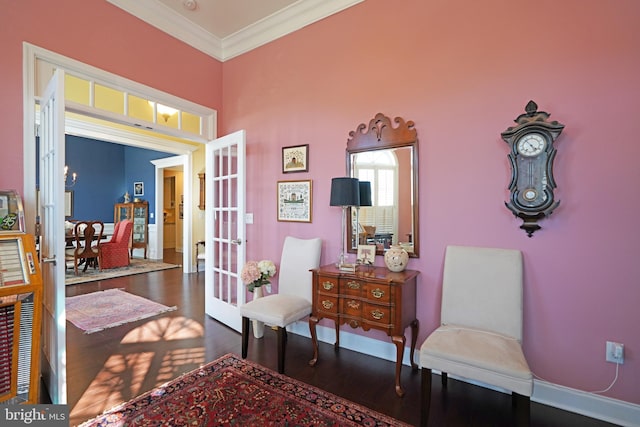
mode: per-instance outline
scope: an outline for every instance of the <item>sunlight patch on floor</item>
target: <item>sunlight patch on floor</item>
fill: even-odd
[[[123,347],[119,350],[121,354],[115,354],[109,357],[71,411],[70,416],[71,420],[87,420],[119,404],[130,400],[147,391],[142,385],[150,378],[155,388],[173,379],[184,372],[196,369],[205,363],[205,347],[175,349],[160,353],[153,351],[138,351],[139,344],[165,341],[188,340],[204,336],[204,328],[200,323],[182,316],[176,317],[164,317],[151,320],[127,333],[120,343]]]
[[[128,333],[121,341],[122,344],[130,344],[144,342],[151,342],[176,340],[203,337],[204,331],[203,327],[200,323],[182,316],[176,317],[163,317],[146,323]]]
[[[204,346],[199,348],[189,348],[172,350],[167,352],[163,358],[162,365],[158,371],[156,382],[156,387],[157,387],[177,377],[181,372],[185,372],[185,370],[180,368],[186,365],[190,365],[186,371],[190,371],[199,367],[205,363],[205,350]]]
[[[70,413],[71,418],[85,419],[93,416],[120,403],[127,401],[139,395],[141,387],[155,354],[151,352],[112,355],[105,363],[103,368],[96,376]]]

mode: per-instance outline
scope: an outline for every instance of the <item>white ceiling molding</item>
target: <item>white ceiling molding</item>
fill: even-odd
[[[350,7],[365,0],[303,0],[283,9],[278,12],[255,23],[223,39],[222,47],[225,61],[286,35],[296,31],[304,27]]]
[[[170,8],[162,3],[154,0],[107,0],[107,1],[166,33],[214,58],[223,61],[222,48],[222,41],[217,37],[198,26],[183,16],[176,13]]]
[[[201,28],[183,16],[176,13],[169,7],[155,0],[107,0],[107,1],[185,43],[222,62],[251,50],[357,4],[365,0],[301,0],[271,15],[260,20],[229,36],[222,39]]]

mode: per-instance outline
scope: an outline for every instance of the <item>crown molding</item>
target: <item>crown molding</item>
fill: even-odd
[[[303,0],[295,3],[223,39],[222,46],[225,60],[235,57],[300,29],[361,2],[365,0]]]
[[[222,62],[258,47],[350,7],[365,0],[301,0],[223,39],[216,36],[203,29],[162,3],[154,0],[107,0],[108,2],[181,41]]]
[[[222,40],[196,25],[183,16],[175,12],[169,7],[158,1],[152,0],[138,0],[134,1],[126,0],[107,0],[108,2],[181,41],[193,47],[214,58],[222,61]]]

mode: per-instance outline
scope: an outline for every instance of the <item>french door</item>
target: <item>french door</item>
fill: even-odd
[[[209,142],[206,147],[205,206],[205,313],[237,331],[241,331],[241,318],[239,312],[239,306],[245,303],[245,289],[240,277],[240,271],[245,261],[245,195],[246,191],[245,176],[245,131],[241,130]]]
[[[40,156],[39,196],[41,235],[40,251],[43,280],[43,318],[42,351],[44,355],[42,362],[42,375],[53,404],[66,404],[67,398],[66,365],[66,323],[65,300],[65,267],[64,202],[64,185],[62,181],[65,157],[64,132],[64,71],[57,70],[48,84],[41,101],[39,150]]]

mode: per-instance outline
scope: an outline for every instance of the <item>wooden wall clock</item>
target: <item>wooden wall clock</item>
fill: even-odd
[[[512,175],[509,187],[510,193],[510,200],[505,203],[508,209],[517,217],[522,219],[524,223],[520,226],[530,238],[535,231],[540,229],[539,221],[549,215],[556,209],[560,202],[554,199],[553,189],[557,187],[553,175],[553,164],[556,153],[554,143],[565,126],[556,121],[548,121],[550,114],[542,111],[537,111],[538,106],[535,102],[529,101],[525,108],[525,113],[515,118],[516,126],[507,128],[501,135],[504,141],[510,145],[511,150],[508,156],[511,164]]]

